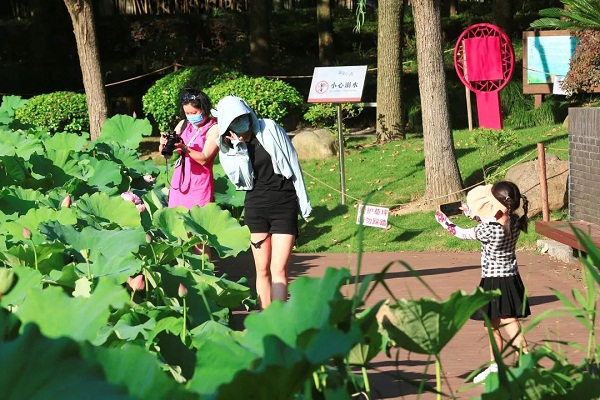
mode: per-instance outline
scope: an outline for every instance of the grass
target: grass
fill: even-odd
[[[301,222],[297,251],[306,253],[321,252],[343,253],[357,251],[357,205],[370,195],[369,204],[391,208],[387,229],[364,227],[362,249],[367,252],[436,251],[475,251],[479,249],[478,242],[457,239],[441,228],[435,220],[433,210],[421,211],[395,215],[394,211],[409,203],[418,203],[425,190],[424,158],[422,137],[417,136],[379,146],[372,145],[372,139],[347,138],[344,152],[346,199],[346,205],[341,205],[339,157],[323,160],[303,160],[302,165],[309,194],[314,211],[308,222]],[[568,159],[567,129],[558,124],[518,130],[506,134],[515,134],[519,144],[502,152],[492,151],[475,138],[482,132],[463,130],[454,132],[457,158],[464,186],[469,187],[483,181],[483,167],[487,170],[488,183],[502,179],[507,169],[513,165],[537,158],[536,142],[544,142],[547,153],[554,153],[561,159]],[[529,233],[521,235],[519,245],[520,249],[534,250],[539,237],[531,223]],[[470,226],[473,222],[464,217],[456,217],[457,224],[464,227]],[[566,219],[565,210],[552,213],[551,219]],[[483,162],[479,153],[486,154]]]

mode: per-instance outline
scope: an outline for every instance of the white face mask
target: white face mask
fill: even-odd
[[[244,116],[236,118],[230,125],[228,128],[237,134],[243,134],[249,131],[250,127],[250,120],[249,116],[246,115]]]

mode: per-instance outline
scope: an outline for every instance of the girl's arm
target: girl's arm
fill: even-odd
[[[453,235],[461,239],[477,240],[477,237],[475,232],[475,228],[471,228],[467,229],[461,228],[452,223],[445,214],[440,211],[437,211],[435,217],[438,223]]]
[[[218,127],[216,124],[211,127],[207,133],[207,137],[202,151],[198,151],[188,147],[184,143],[180,143],[177,147],[181,149],[185,154],[189,154],[190,158],[199,164],[204,165],[211,161],[215,158],[219,148],[217,144],[218,132]]]

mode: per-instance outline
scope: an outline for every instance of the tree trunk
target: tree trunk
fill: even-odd
[[[90,135],[92,140],[96,140],[100,135],[101,128],[108,116],[108,109],[96,35],[92,3],[91,0],[64,0],[72,21],[78,52],[90,122]]]
[[[258,76],[269,74],[271,69],[271,48],[270,25],[270,18],[271,2],[268,0],[249,0],[249,20],[250,42],[250,70],[251,74]]]
[[[385,143],[396,137],[405,138],[404,125],[404,109],[402,99],[402,81],[403,71],[402,67],[403,31],[403,17],[407,0],[380,0],[378,16],[377,68],[377,110],[376,133],[378,143]]]
[[[335,64],[335,55],[333,39],[332,5],[331,0],[317,0],[317,23],[318,35],[319,57],[320,66],[331,66]]]
[[[440,0],[411,0],[416,36],[419,87],[421,100],[426,179],[425,199],[440,203],[459,199],[462,187],[460,174],[456,160],[447,99],[447,89],[443,59],[442,39],[440,9]]]
[[[514,0],[493,0],[493,19],[494,23],[506,33],[509,38],[512,38],[514,34]]]

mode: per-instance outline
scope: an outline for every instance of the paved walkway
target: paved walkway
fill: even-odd
[[[379,272],[389,263],[394,263],[387,274],[386,282],[397,297],[413,298],[432,297],[426,288],[408,272],[404,266],[396,261],[404,261],[414,268],[439,297],[445,301],[452,293],[461,289],[471,293],[480,280],[480,253],[454,252],[442,253],[400,252],[396,253],[368,253],[363,255],[361,275]],[[448,398],[470,398],[482,394],[482,385],[464,390],[466,377],[475,369],[486,362],[489,356],[487,337],[480,322],[470,320],[447,345],[442,352],[441,358],[444,378],[443,391],[448,394]],[[554,260],[545,255],[530,253],[518,253],[519,270],[528,291],[533,317],[548,309],[559,307],[561,303],[552,292],[551,288],[569,296],[573,287],[582,288],[579,278],[579,266]],[[382,354],[373,360],[369,374],[374,399],[417,399],[416,390],[395,376],[400,376],[405,379],[425,379],[431,386],[435,386],[435,364],[424,356],[402,350],[398,355],[398,362]],[[327,267],[348,268],[354,273],[357,265],[356,254],[293,254],[289,272],[291,279],[300,276],[322,276]],[[573,318],[551,318],[541,322],[526,335],[528,342],[534,345],[540,344],[545,340],[560,339],[586,344],[588,332]],[[216,261],[217,272],[227,273],[232,280],[242,276],[249,277],[249,285],[254,285],[254,268],[251,256],[247,254],[234,258]],[[378,288],[369,301],[374,302],[388,297],[382,288]],[[570,362],[577,363],[583,358],[582,354],[569,350]],[[419,399],[435,399],[435,394],[423,394]]]

